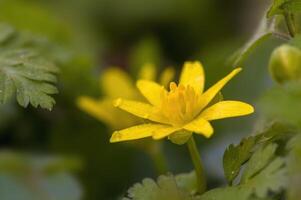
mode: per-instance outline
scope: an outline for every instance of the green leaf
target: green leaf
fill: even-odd
[[[279,14],[283,14],[283,8],[282,8],[284,4],[290,1],[291,0],[274,0],[270,8],[267,13],[267,17],[272,17],[274,15]]]
[[[43,108],[51,110],[56,101],[49,95],[57,93],[57,89],[54,85],[57,80],[56,76],[59,70],[55,65],[42,57],[39,53],[32,49],[20,48],[13,48],[8,45],[3,43],[8,43],[12,42],[7,35],[11,32],[6,30],[4,26],[0,27],[0,37],[2,32],[3,38],[7,38],[0,44],[0,103],[6,103],[15,93],[18,102],[21,106],[26,107],[30,104],[35,107],[41,106]]]
[[[297,200],[300,198],[301,192],[300,188],[301,182],[301,134],[299,134],[294,137],[291,140],[288,144],[288,148],[291,150],[288,157],[288,175],[289,173],[288,179],[289,177],[288,185],[287,189],[288,189],[287,195],[287,199],[290,200]]]
[[[241,183],[245,183],[261,170],[273,159],[275,155],[274,154],[276,150],[277,146],[277,145],[272,143],[266,146],[261,146],[252,156],[248,162],[248,164],[244,171],[243,175],[242,176]]]
[[[294,13],[301,11],[301,0],[274,0],[270,8],[267,13],[267,17],[271,17],[275,15],[284,14],[285,12]]]
[[[252,178],[245,183],[246,187],[252,188],[255,192],[255,193],[258,197],[263,198],[268,197],[268,193],[271,192],[279,192],[287,186],[287,170],[285,167],[285,162],[283,158],[278,157],[269,163],[270,164],[257,175]]]
[[[185,191],[189,191],[190,194],[196,194],[197,190],[198,190],[196,174],[195,175],[195,171],[193,171],[189,173],[184,173],[176,175],[175,177],[178,187],[187,190]]]
[[[252,149],[255,144],[255,137],[250,137],[246,139],[243,139],[239,145],[235,146],[232,144],[227,148],[224,154],[223,158],[223,162],[224,172],[227,179],[229,183],[232,183],[239,173],[241,166],[250,158]]]
[[[0,24],[0,43],[2,43],[9,39],[15,32],[15,30],[11,27],[5,24]]]
[[[211,190],[203,194],[200,198],[200,200],[235,200],[233,199],[242,200],[248,200],[251,194],[252,194],[252,190],[246,187],[242,187],[239,186],[235,187],[231,187],[219,188]]]
[[[233,187],[229,187],[214,189],[207,192],[200,197],[200,200],[228,200],[237,199],[242,200],[261,199],[265,199],[269,197],[269,192],[279,192],[286,187],[287,183],[287,172],[285,167],[285,163],[284,159],[278,157],[269,163],[263,170],[256,174],[245,182]],[[257,169],[252,172],[258,171],[258,167]],[[261,160],[256,160],[259,162]]]
[[[163,175],[158,178],[156,182],[149,178],[144,179],[141,183],[137,183],[132,187],[128,191],[127,197],[123,198],[123,200],[179,200],[195,200],[198,198],[191,195],[195,189],[195,185],[194,181],[195,181],[192,174],[187,174],[188,176],[183,174],[177,177],[170,175]],[[187,190],[188,189],[194,188],[192,192]],[[191,179],[193,183],[191,185]]]
[[[267,117],[291,124],[297,126],[301,127],[301,117],[299,113],[301,112],[301,86],[300,82],[290,82],[283,86],[277,86],[268,91],[260,100],[259,104],[264,113]]]

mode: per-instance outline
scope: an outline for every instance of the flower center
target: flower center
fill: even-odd
[[[163,116],[165,118],[172,124],[177,126],[178,125],[182,125],[190,121],[200,112],[200,108],[199,104],[200,100],[200,95],[195,91],[193,87],[190,86],[178,85],[172,81],[170,84],[170,91],[168,92],[162,92],[161,97],[161,106],[159,107],[160,111],[159,111]]]

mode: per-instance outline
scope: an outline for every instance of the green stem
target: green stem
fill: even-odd
[[[293,37],[296,35],[296,29],[294,21],[294,17],[291,13],[287,12],[285,12],[284,15],[286,23],[290,36]]]
[[[163,174],[167,172],[167,163],[165,157],[162,152],[161,148],[161,144],[155,143],[153,143],[153,145],[149,152],[148,152],[154,164],[156,170],[158,174],[158,175]]]
[[[198,191],[200,194],[204,192],[205,192],[207,186],[206,185],[206,180],[204,172],[204,170],[199,152],[194,139],[193,136],[191,136],[187,143],[190,154],[195,170],[197,178],[198,190]]]

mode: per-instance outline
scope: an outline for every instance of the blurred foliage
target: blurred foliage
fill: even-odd
[[[191,196],[195,194],[197,189],[195,175],[193,171],[192,173],[182,174],[176,176],[170,175],[172,174],[167,175],[163,175],[158,178],[156,183],[154,180],[147,178],[142,181],[142,183],[138,183],[128,190],[128,198],[123,198],[123,200],[131,200],[129,199],[136,200],[195,200],[199,198]]]
[[[274,47],[289,40],[289,44],[300,49],[300,36],[291,39],[287,32],[284,15],[288,12],[294,15],[297,23],[299,19],[300,4],[299,0],[276,0],[263,12],[264,2],[229,0],[225,1],[199,0],[182,1],[178,0],[155,1],[125,0],[116,1],[106,0],[63,0],[59,1],[39,0],[0,0],[0,22],[7,27],[0,31],[0,65],[17,73],[30,92],[17,98],[22,105],[27,105],[30,99],[34,106],[40,104],[49,109],[53,106],[53,96],[57,103],[51,112],[39,109],[17,107],[13,99],[0,106],[0,141],[1,147],[29,153],[13,153],[1,150],[0,157],[0,199],[19,200],[36,199],[96,199],[115,199],[124,193],[129,185],[140,180],[144,177],[156,177],[149,158],[129,145],[115,145],[109,144],[108,128],[103,124],[81,112],[76,106],[75,99],[80,96],[85,95],[97,98],[106,94],[104,89],[99,90],[98,76],[104,73],[103,66],[119,66],[131,74],[131,79],[138,77],[142,64],[151,62],[158,66],[172,66],[176,68],[186,59],[200,59],[205,65],[209,85],[231,69],[235,65],[240,64],[244,69],[242,75],[222,93],[226,98],[237,97],[255,102],[260,98],[257,110],[257,124],[253,124],[254,118],[237,121],[220,122],[215,123],[217,135],[212,140],[206,141],[199,139],[201,150],[204,154],[210,189],[225,184],[226,180],[231,184],[226,187],[211,190],[200,196],[195,196],[195,178],[193,174],[168,175],[160,177],[156,181],[148,179],[130,189],[127,195],[129,199],[141,199],[140,195],[148,194],[150,199],[155,199],[154,195],[164,195],[175,192],[189,199],[278,199],[285,196],[290,200],[297,200],[300,196],[300,133],[300,84],[298,80],[271,87],[272,82],[267,70],[269,57]],[[191,170],[185,150],[164,143],[164,153],[168,154],[169,168],[173,173]],[[230,145],[221,159],[224,147],[260,126],[276,120],[282,122],[270,126],[256,134],[246,137],[237,145]],[[59,94],[45,97],[45,93],[35,93],[46,88],[40,83],[52,84],[58,76],[57,86]],[[19,51],[7,54],[7,50],[26,50],[26,60],[20,60]],[[216,166],[221,164],[223,159],[225,178],[221,176],[222,170]],[[47,87],[46,94],[52,93],[57,89]],[[45,155],[61,153],[62,157],[50,157]],[[1,94],[1,100],[6,99],[11,93]],[[66,155],[76,156],[80,161],[69,159]],[[231,57],[238,46],[242,47]],[[84,163],[78,173],[79,163]],[[37,97],[31,100],[27,95]],[[41,152],[37,157],[35,152]],[[256,16],[265,16],[260,19]]]
[[[2,151],[0,154],[0,189],[1,199],[6,200],[38,200],[42,199],[71,200],[79,200],[82,196],[82,190],[79,183],[71,176],[70,171],[78,170],[80,163],[75,159],[60,158],[40,155],[31,155]]]
[[[0,26],[1,41],[0,50],[0,64],[2,67],[0,77],[0,101],[5,104],[16,93],[18,103],[26,108],[29,103],[35,107],[39,105],[43,108],[51,110],[55,102],[55,100],[49,95],[57,93],[57,89],[53,85],[57,80],[56,75],[59,70],[55,65],[39,56],[38,52],[35,51],[34,47],[29,50],[18,44],[24,44],[24,41],[17,36],[19,34],[14,31],[12,27],[2,24]]]

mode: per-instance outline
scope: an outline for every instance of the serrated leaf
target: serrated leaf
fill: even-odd
[[[261,198],[267,197],[269,192],[279,192],[287,186],[287,169],[283,166],[285,166],[285,162],[283,158],[278,157],[269,163],[269,165],[261,171],[261,172],[245,183],[246,186],[252,188],[257,196]]]
[[[127,197],[123,198],[123,200],[196,200],[197,197],[193,197],[185,188],[189,188],[189,186],[183,186],[183,177],[184,176],[176,178],[172,175],[161,175],[157,180],[157,182],[149,178],[144,179],[141,183],[137,183],[132,187],[128,190],[128,192]],[[181,180],[182,182],[179,184],[176,179]]]
[[[252,190],[250,188],[237,186],[238,187],[231,187],[219,188],[211,190],[201,195],[200,200],[235,200],[233,199],[242,200],[249,200],[250,195],[252,194]]]
[[[232,183],[232,181],[236,178],[239,173],[241,166],[250,158],[251,154],[251,150],[255,144],[255,137],[248,137],[250,138],[243,139],[239,145],[235,146],[233,144],[228,147],[225,152],[223,158],[223,162],[224,172],[228,182]]]
[[[283,158],[278,157],[268,164],[268,166],[247,181],[236,186],[230,187],[220,188],[211,190],[203,194],[200,198],[200,200],[228,200],[237,199],[241,200],[262,199],[267,199],[269,196],[269,192],[280,192],[287,184],[287,172],[285,167],[285,162]]]
[[[176,175],[175,177],[178,187],[186,190],[187,192],[188,190],[191,195],[196,194],[197,190],[198,190],[196,174],[195,171],[193,171],[189,173],[184,173]]]
[[[248,164],[245,169],[242,176],[241,183],[245,183],[266,166],[266,165],[276,156],[274,155],[277,147],[277,145],[272,143],[266,146],[261,146],[252,156],[248,162]]]
[[[47,109],[51,110],[55,102],[55,101],[50,95],[57,93],[57,88],[53,85],[57,80],[56,76],[59,70],[54,64],[42,58],[38,53],[31,49],[25,49],[23,48],[19,49],[9,48],[7,47],[2,49],[0,44],[0,102],[3,103],[7,102],[16,92],[16,97],[18,102],[21,106],[26,107],[30,104],[36,107],[40,106]]]

